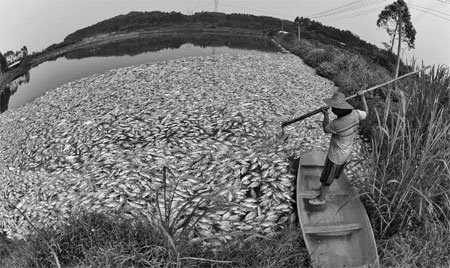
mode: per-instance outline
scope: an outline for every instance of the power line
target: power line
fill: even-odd
[[[443,3],[445,3],[450,4],[450,1],[446,0],[436,0]]]
[[[326,12],[325,14],[313,16],[311,18],[317,19],[318,18],[324,17],[328,17],[345,13],[351,12],[351,11],[367,7],[371,5],[377,4],[386,1],[384,0],[371,0],[367,1],[358,3],[354,3],[352,6],[348,6],[344,8],[341,8],[335,11],[331,12]]]
[[[411,8],[419,11],[424,12],[431,15],[441,18],[445,20],[450,21],[450,17],[446,17],[448,18],[442,16],[428,11],[424,9],[422,9],[412,6]]]
[[[354,4],[356,5],[351,6],[332,12],[327,13],[319,16],[314,16],[315,19],[322,17],[328,17],[342,14],[346,13],[359,9],[363,8],[379,3],[386,1],[384,0],[368,0],[370,1],[365,1],[360,3]]]
[[[347,19],[356,17],[372,13],[376,11],[380,11],[380,7],[376,7],[378,8],[375,8],[363,11],[357,13],[349,14],[348,15],[335,18],[333,18],[323,21],[327,23],[330,22],[334,22]]]
[[[218,12],[218,0],[214,0],[214,12]]]
[[[332,12],[336,11],[340,9],[346,8],[346,7],[354,5],[366,1],[364,0],[359,0],[351,3],[334,8],[333,8],[329,10],[313,14],[306,16],[309,17],[315,17]]]
[[[197,10],[211,6],[213,3],[209,2],[209,3],[201,5],[202,6],[197,6],[193,9],[196,10]]]
[[[198,10],[200,8],[205,7],[211,5],[211,3],[209,0],[207,4],[199,5],[201,4],[201,0],[197,0],[197,2],[194,7],[190,6],[189,5],[187,0],[186,0],[187,14],[189,15],[193,15],[194,11]]]
[[[198,0],[196,4],[193,8],[193,10],[195,10],[199,7],[200,3],[200,0]]]
[[[316,17],[313,18],[315,19],[325,17],[330,17],[346,13],[351,12],[351,11],[363,8],[380,3],[386,1],[384,0],[373,0],[370,2],[365,3],[362,5],[356,6],[346,10],[342,10],[334,12],[324,15]]]
[[[408,6],[410,6],[423,9],[427,10],[431,12],[435,12],[442,15],[447,16],[449,16],[450,18],[450,14],[445,13],[437,10],[421,6],[415,5],[411,3],[409,3]]]
[[[272,13],[270,13],[265,11],[249,8],[244,7],[240,6],[231,5],[227,4],[223,4],[223,3],[220,5],[225,6],[236,8],[238,8],[246,10],[255,11],[269,15],[274,16],[280,16],[280,20],[283,17],[289,17],[282,14]]]

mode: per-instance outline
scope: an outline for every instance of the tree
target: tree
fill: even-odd
[[[0,73],[2,73],[7,67],[7,63],[6,59],[0,51]]]
[[[379,14],[377,22],[377,26],[385,28],[387,32],[391,37],[391,51],[392,53],[393,45],[398,31],[398,45],[397,60],[395,76],[396,78],[398,75],[400,61],[401,43],[403,42],[407,43],[409,49],[414,48],[414,46],[416,31],[413,26],[411,22],[411,17],[408,8],[406,4],[403,0],[398,0],[392,4],[385,7],[385,9]]]
[[[28,50],[26,46],[23,46],[21,49],[22,53],[23,51],[23,56],[27,56],[28,54]]]
[[[393,46],[396,39],[400,30],[401,33],[401,40],[407,44],[409,49],[414,48],[415,44],[414,45],[415,39],[416,31],[411,21],[411,16],[408,8],[406,4],[403,0],[399,0],[385,7],[383,11],[378,15],[377,26],[380,28],[385,28],[387,32],[391,38],[391,51],[393,50]],[[400,27],[400,18],[399,14],[401,14],[401,20],[402,22]]]

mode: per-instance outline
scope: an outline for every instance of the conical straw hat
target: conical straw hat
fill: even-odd
[[[347,102],[346,102],[344,93],[339,92],[335,92],[331,98],[327,98],[322,100],[328,105],[335,108],[344,109],[354,109],[354,107]]]

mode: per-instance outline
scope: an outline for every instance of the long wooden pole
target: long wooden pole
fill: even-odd
[[[412,75],[423,71],[431,67],[430,65],[419,70],[412,72],[406,74],[399,77],[393,79],[389,81],[376,86],[370,88],[363,91],[365,93],[369,92],[399,80]],[[330,108],[328,107],[330,106],[326,105],[324,106],[312,111],[292,120],[283,122],[281,126],[282,126],[282,128],[289,125],[307,118],[311,116],[321,112],[323,107],[324,108]],[[354,98],[359,95],[355,94],[354,94],[350,96],[345,99],[348,100]]]
[[[399,15],[398,24],[398,47],[396,68],[395,77],[396,79],[398,76],[400,63],[401,51],[401,47],[402,37],[401,39],[402,33],[402,13],[401,11],[402,7],[398,1],[398,17]]]

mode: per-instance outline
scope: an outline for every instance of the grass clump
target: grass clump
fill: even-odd
[[[232,242],[226,243],[219,247],[203,241],[185,243],[183,252],[178,252],[173,249],[165,234],[144,219],[132,219],[109,215],[99,214],[84,214],[70,219],[68,224],[56,229],[49,228],[41,231],[57,250],[58,258],[62,267],[207,267],[307,267],[307,253],[301,237],[301,230],[297,227],[290,227],[280,233],[270,237],[264,237],[256,235],[237,236]],[[42,242],[42,238],[38,236],[31,236],[25,241],[10,240],[4,237],[0,240],[1,252],[0,267],[56,267],[53,256]]]
[[[67,225],[57,229],[48,228],[39,231],[45,236],[29,236],[26,241],[13,241],[4,239],[3,243],[9,245],[8,249],[3,251],[3,257],[0,263],[1,267],[56,267],[53,257],[47,248],[43,243],[43,239],[50,242],[57,250],[58,259],[63,267],[74,267],[78,266],[99,267],[148,267],[149,263],[156,263],[171,256],[170,252],[164,248],[164,237],[154,229],[142,222],[129,220],[122,218],[114,218],[110,216],[99,214],[86,214],[70,219]]]
[[[445,268],[450,266],[450,240],[448,237],[448,230],[445,230],[438,226],[436,226],[431,231],[425,234],[420,232],[409,230],[396,234],[388,239],[378,241],[379,247],[381,250],[381,263],[382,267],[436,267]]]
[[[375,129],[372,141],[372,152],[368,153],[368,158],[370,162],[368,169],[368,186],[364,189],[367,193],[366,206],[373,216],[374,228],[381,239],[389,237],[406,228],[422,228],[427,231],[428,226],[440,225],[444,230],[450,228],[450,195],[448,191],[450,184],[450,150],[449,146],[450,134],[449,78],[447,70],[433,68],[429,74],[402,81],[398,85],[402,90],[401,100],[395,107],[388,98],[383,117],[378,116],[378,125]]]
[[[175,196],[180,180],[166,167],[162,167],[163,177],[161,188],[156,191],[156,213],[141,214],[115,213],[103,214],[89,213],[74,215],[66,224],[42,229],[35,228],[35,233],[22,240],[12,240],[0,236],[0,267],[145,267],[305,267],[308,262],[306,249],[302,239],[301,231],[298,227],[292,226],[277,234],[265,237],[255,233],[232,233],[226,234],[231,240],[219,235],[208,237],[196,235],[195,226],[207,212],[212,212],[216,209],[227,209],[227,204],[223,204],[218,198],[211,195],[209,190],[203,191],[191,196],[185,203],[175,205]],[[212,205],[212,201],[217,201],[218,205]]]
[[[364,182],[361,187],[363,201],[370,217],[379,246],[380,260],[384,267],[449,267],[450,225],[450,192],[450,125],[450,80],[448,69],[435,66],[426,74],[402,80],[397,84],[400,94],[399,103],[394,103],[388,95],[384,110],[375,112],[377,123],[373,128],[372,146],[365,153],[368,160]]]

